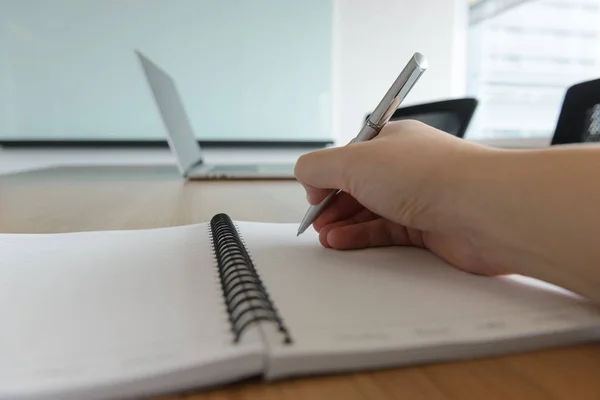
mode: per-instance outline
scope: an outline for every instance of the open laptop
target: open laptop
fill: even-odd
[[[294,171],[295,163],[283,164],[220,164],[210,165],[205,163],[200,146],[197,141],[173,79],[163,70],[139,51],[134,51],[140,61],[166,129],[168,144],[176,159],[179,171],[184,178],[189,179],[295,179]]]

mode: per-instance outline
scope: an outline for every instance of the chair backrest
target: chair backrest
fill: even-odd
[[[398,108],[391,117],[390,121],[404,120],[407,119],[417,120],[448,133],[458,137],[463,138],[473,116],[478,104],[477,98],[459,98],[415,105]],[[368,118],[370,114],[365,117]]]
[[[551,145],[592,142],[600,142],[600,79],[583,82],[572,86],[566,92],[553,137],[551,141]]]

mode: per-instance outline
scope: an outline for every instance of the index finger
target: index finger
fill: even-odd
[[[300,157],[296,164],[295,174],[297,179],[303,186],[306,192],[307,200],[311,205],[315,205],[319,203],[330,194],[332,190],[344,190],[343,182],[340,182],[341,176],[339,169],[344,167],[344,157],[341,157],[345,148],[354,142],[354,138],[344,146],[314,151],[306,154]],[[332,179],[329,181],[335,181],[339,185],[327,185],[318,187],[312,184],[314,175],[329,175]],[[333,157],[336,161],[324,163],[324,159],[332,160]]]

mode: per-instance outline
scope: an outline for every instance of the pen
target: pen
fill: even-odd
[[[378,134],[407,95],[420,77],[424,73],[428,66],[427,60],[425,56],[417,52],[411,58],[375,109],[366,120],[364,125],[357,135],[350,143],[356,143],[370,140]],[[304,216],[298,229],[297,236],[303,233],[315,220],[319,216],[339,190],[333,190],[326,198],[316,205],[311,205]]]

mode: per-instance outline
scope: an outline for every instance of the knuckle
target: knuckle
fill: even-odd
[[[301,179],[300,178],[305,170],[306,159],[307,155],[303,153],[297,160],[294,169],[294,174],[297,179]]]

